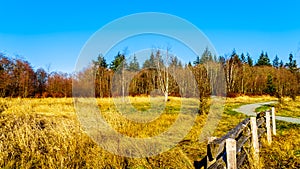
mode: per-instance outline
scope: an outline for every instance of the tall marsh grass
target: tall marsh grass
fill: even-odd
[[[206,155],[206,141],[199,142],[199,136],[207,119],[206,114],[196,116],[195,122],[188,134],[174,147],[167,151],[155,156],[142,158],[132,158],[119,156],[111,153],[104,149],[92,140],[86,133],[81,126],[74,109],[73,99],[69,98],[25,99],[11,99],[0,99],[0,168],[193,168],[193,162],[202,158]],[[182,100],[178,98],[170,97],[170,101],[165,103],[160,100],[163,98],[156,98],[152,100],[148,97],[129,97],[131,107],[122,107],[127,111],[119,111],[113,100],[108,98],[96,100],[98,107],[106,121],[118,132],[130,137],[141,138],[151,137],[167,130],[174,122],[180,113]],[[299,131],[297,127],[289,127],[284,130],[275,137],[273,146],[262,151],[275,154],[268,158],[264,156],[266,163],[283,163],[290,158],[294,160],[299,159],[299,143],[288,140],[298,140]],[[245,116],[236,112],[231,109],[243,104],[264,101],[275,100],[271,97],[240,97],[226,100],[226,105],[217,129],[213,132],[213,136],[219,137],[223,135],[245,118]],[[142,114],[130,114],[132,107],[136,110],[143,112],[153,113],[152,117],[150,114],[148,123],[142,123],[129,120]],[[183,110],[195,110],[194,104],[190,105],[186,104]],[[288,145],[282,147],[281,142],[276,143],[277,137],[279,142],[283,137]],[[161,105],[165,105],[163,112],[157,114]],[[293,163],[289,162],[285,165],[296,166],[299,163]],[[294,156],[285,155],[281,158],[283,151],[288,153]],[[190,99],[186,101],[196,103],[197,100]],[[274,166],[284,166],[278,164],[274,164]],[[281,150],[279,154],[276,153]],[[157,116],[157,118],[151,118]]]

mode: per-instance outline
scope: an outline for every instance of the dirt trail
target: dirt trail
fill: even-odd
[[[236,109],[233,110],[239,112],[240,112],[249,116],[254,116],[256,115],[255,110],[257,108],[264,105],[278,103],[275,101],[270,101],[272,102],[268,102],[256,103],[244,105]],[[300,124],[300,120],[299,118],[285,117],[280,116],[276,116],[276,120],[278,120],[294,123]]]

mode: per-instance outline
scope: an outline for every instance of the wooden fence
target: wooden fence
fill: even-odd
[[[214,138],[216,137],[209,138],[207,148],[207,155],[200,161],[195,162],[194,165],[196,169],[202,169],[200,168],[209,169],[220,168],[225,169],[223,168],[233,169],[240,168],[244,162],[251,160],[253,165],[258,165],[259,159],[259,148],[261,143],[259,141],[262,136],[266,133],[268,142],[270,145],[272,141],[271,132],[271,128],[275,136],[276,134],[275,114],[275,110],[273,107],[272,109],[264,112],[258,113],[256,117],[247,118],[240,123],[234,128],[221,138]],[[272,115],[269,114],[272,113]]]

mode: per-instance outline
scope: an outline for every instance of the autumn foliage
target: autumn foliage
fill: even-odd
[[[71,97],[72,92],[72,77],[68,74],[53,72],[48,74],[44,69],[40,68],[35,71],[32,67],[29,62],[19,59],[12,59],[0,54],[0,96],[3,97],[25,97],[23,98],[30,97]]]
[[[100,55],[91,65],[91,66],[83,71],[71,74],[56,72],[48,72],[41,68],[34,70],[29,62],[19,59],[12,59],[0,53],[0,97],[72,97],[72,84],[76,84],[80,83],[80,90],[76,90],[75,96],[87,96],[86,90],[90,92],[88,96],[105,97],[120,96],[126,91],[127,95],[135,96],[156,94],[160,94],[161,86],[167,82],[169,96],[181,96],[184,92],[186,97],[198,95],[202,98],[212,95],[222,95],[226,94],[232,97],[240,95],[263,95],[268,94],[280,98],[286,96],[294,97],[300,94],[300,73],[292,54],[290,54],[288,63],[284,64],[280,62],[277,56],[271,64],[267,54],[263,52],[254,66],[252,58],[247,53],[247,59],[242,53],[240,56],[234,51],[230,56],[217,58],[212,56],[209,51],[205,51],[202,56],[197,58],[193,65],[191,63],[183,65],[176,56],[170,55],[168,63],[159,62],[162,57],[159,52],[151,55],[149,59],[145,61],[141,67],[136,57],[128,64],[125,55],[119,53],[112,62],[111,64],[107,64],[105,58]],[[187,72],[192,72],[195,80],[199,89],[193,89],[189,86],[192,82],[181,82],[179,77],[185,77]],[[114,79],[119,71],[121,66],[122,77],[116,80]],[[156,66],[158,62],[165,67],[159,71]],[[114,88],[114,85],[119,85],[123,88]],[[219,85],[225,83],[224,89]],[[90,90],[91,82],[94,89]],[[160,77],[164,74],[164,78]]]

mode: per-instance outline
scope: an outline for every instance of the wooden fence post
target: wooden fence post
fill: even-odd
[[[236,140],[234,139],[229,138],[227,139],[226,140],[226,149],[227,169],[235,169],[237,168],[236,153]]]
[[[270,112],[268,111],[266,111],[266,124],[267,134],[267,138],[268,144],[271,144],[272,140],[271,132],[270,119]]]
[[[208,156],[207,158],[207,166],[205,167],[209,168],[209,166],[211,166],[216,160],[217,159],[213,159],[211,162]],[[216,137],[209,137],[208,140],[208,145],[213,141],[218,138]],[[210,150],[206,150],[208,151]],[[207,152],[207,153],[208,153],[209,152]]]
[[[258,166],[259,162],[258,164],[259,160],[259,144],[258,140],[257,127],[256,117],[251,117],[250,120],[251,130],[252,136],[252,140],[253,152],[255,164],[256,162]]]
[[[276,108],[272,107],[272,125],[273,131],[273,135],[276,135],[276,122],[275,119],[276,121],[275,117],[276,119],[275,114],[275,109]]]

